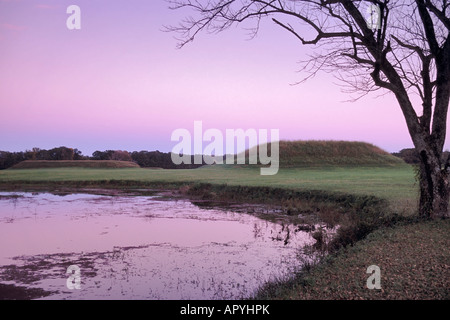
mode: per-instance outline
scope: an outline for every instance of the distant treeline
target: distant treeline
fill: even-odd
[[[158,151],[136,151],[130,152],[122,150],[116,150],[94,151],[91,157],[83,155],[81,151],[75,148],[69,148],[64,146],[48,150],[36,148],[22,152],[14,152],[0,151],[0,170],[9,168],[20,162],[27,160],[107,160],[130,161],[137,163],[140,167],[156,167],[168,169],[190,169],[199,167],[204,164],[194,164],[194,156],[191,156],[191,164],[185,164],[175,165],[172,161],[170,152],[166,153]],[[402,159],[407,163],[412,164],[419,164],[420,161],[417,152],[412,148],[408,148],[391,154]],[[443,161],[449,157],[450,152],[446,151],[443,155]]]
[[[120,150],[95,151],[91,157],[83,155],[80,150],[66,147],[58,147],[48,150],[36,148],[22,152],[14,152],[0,151],[0,170],[9,168],[20,162],[27,160],[108,160],[131,161],[136,163],[142,167],[156,167],[168,169],[188,169],[200,167],[202,164],[194,164],[194,156],[190,156],[192,157],[191,165],[185,164],[176,165],[172,162],[171,153],[165,153],[158,151],[137,151],[131,152]]]
[[[402,159],[407,163],[412,164],[419,164],[420,162],[419,154],[417,152],[414,148],[405,148],[407,149],[402,149],[401,151],[391,154]],[[450,154],[450,152],[448,151],[444,151],[442,157],[442,161],[445,162],[448,158]]]

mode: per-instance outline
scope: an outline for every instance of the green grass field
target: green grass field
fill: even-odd
[[[387,167],[344,167],[332,166],[317,168],[281,168],[277,174],[272,176],[261,176],[258,168],[253,167],[224,165],[206,166],[196,169],[187,169],[171,170],[138,168],[120,169],[61,168],[25,169],[6,170],[0,171],[0,185],[4,186],[16,182],[36,183],[57,182],[63,183],[88,181],[89,182],[126,181],[145,184],[160,183],[173,183],[177,184],[197,182],[249,186],[265,186],[303,190],[321,190],[333,192],[339,192],[362,195],[372,195],[389,200],[394,207],[405,206],[410,208],[415,206],[417,194],[413,168],[405,164]]]
[[[414,185],[414,169],[400,159],[371,144],[360,142],[338,141],[281,141],[279,145],[280,167],[278,174],[270,176],[261,176],[258,165],[224,165],[204,166],[197,169],[181,169],[171,170],[140,168],[119,168],[123,166],[138,166],[132,162],[108,161],[24,161],[7,170],[0,171],[0,183],[4,185],[9,182],[40,183],[99,182],[118,181],[135,182],[136,184],[167,183],[177,184],[198,182],[218,184],[295,189],[300,190],[319,190],[361,195],[370,195],[403,203],[414,202],[417,194]]]

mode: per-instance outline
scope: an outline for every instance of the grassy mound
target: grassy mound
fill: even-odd
[[[362,142],[340,141],[280,141],[279,146],[280,167],[288,168],[299,167],[336,166],[392,166],[405,164],[402,160],[371,144]],[[259,146],[246,151],[247,160],[252,151],[258,151]],[[268,148],[270,150],[270,144]]]
[[[51,160],[49,160],[29,160],[18,163],[9,169],[29,169],[52,168],[76,167],[83,168],[139,168],[139,165],[133,162],[129,161],[102,160]]]

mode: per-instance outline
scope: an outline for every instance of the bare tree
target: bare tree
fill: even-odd
[[[169,31],[179,32],[180,48],[192,41],[199,32],[220,32],[235,24],[254,20],[253,34],[257,33],[262,19],[271,18],[274,23],[288,32],[304,45],[315,45],[314,54],[304,62],[304,71],[308,72],[304,81],[320,70],[333,71],[349,91],[363,95],[378,90],[393,93],[403,114],[415,148],[420,157],[420,215],[432,217],[448,215],[450,158],[443,162],[442,156],[445,139],[450,90],[450,41],[449,37],[450,21],[450,3],[446,0],[412,0],[408,1],[370,0],[359,1],[341,0],[198,0],[175,0],[170,2],[172,9],[191,8],[195,16],[187,18],[177,26],[168,27]]]

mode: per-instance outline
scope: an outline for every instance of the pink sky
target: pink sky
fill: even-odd
[[[204,129],[279,129],[281,139],[297,140],[316,139],[348,140],[369,142],[391,152],[412,146],[401,112],[392,96],[379,97],[368,96],[354,103],[342,102],[350,98],[342,92],[330,75],[322,74],[303,84],[291,86],[303,77],[296,72],[312,47],[304,47],[285,31],[271,23],[264,24],[257,38],[248,41],[247,31],[238,26],[218,35],[200,35],[196,41],[180,50],[176,49],[174,34],[162,32],[163,25],[176,25],[187,13],[170,11],[163,0],[106,1],[58,0],[0,0],[0,150],[21,151],[35,147],[46,148],[65,146],[79,149],[88,156],[95,150],[117,149],[128,150],[154,150],[169,151],[176,144],[170,140],[172,131],[178,128],[185,128],[192,131],[194,120],[202,120]],[[66,7],[76,3],[81,9],[81,30],[68,30],[66,26]]]

